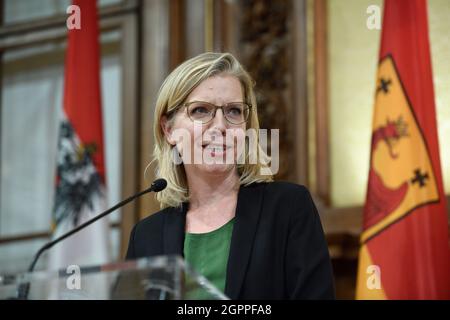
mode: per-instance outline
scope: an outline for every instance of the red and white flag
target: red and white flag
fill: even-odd
[[[99,36],[96,1],[88,0],[74,0],[73,4],[80,8],[80,29],[73,29],[68,31],[68,43],[65,66],[63,113],[59,132],[56,189],[53,217],[54,238],[69,231],[104,210],[106,205],[104,151],[101,103],[99,55]],[[109,261],[109,228],[107,219],[101,219],[80,232],[66,239],[50,250],[49,261],[49,269],[59,269],[75,264],[80,266],[105,263]]]

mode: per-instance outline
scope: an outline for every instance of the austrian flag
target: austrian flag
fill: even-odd
[[[81,16],[80,29],[73,29],[68,31],[68,43],[66,55],[63,112],[63,116],[61,120],[58,145],[56,188],[53,216],[54,238],[69,231],[104,210],[106,206],[104,152],[101,103],[99,57],[99,34],[96,7],[96,1],[86,0],[76,0],[72,3],[80,8]],[[65,268],[69,265],[75,264],[80,265],[99,264],[109,262],[109,228],[107,219],[101,219],[88,227],[57,245],[50,252],[49,268],[54,269]]]

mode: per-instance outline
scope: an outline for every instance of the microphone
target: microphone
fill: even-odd
[[[31,273],[34,269],[37,262],[42,253],[54,246],[56,244],[76,233],[91,224],[114,211],[128,203],[145,194],[151,192],[159,192],[165,189],[167,185],[167,181],[161,178],[153,181],[150,187],[132,196],[131,196],[105,211],[75,228],[70,231],[51,241],[42,246],[37,252],[27,271],[27,272]],[[18,293],[18,299],[27,299],[30,283],[24,283],[19,286]]]

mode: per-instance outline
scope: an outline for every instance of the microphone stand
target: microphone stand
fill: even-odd
[[[89,220],[68,232],[53,240],[47,243],[38,250],[34,257],[34,258],[27,271],[28,273],[32,273],[38,260],[42,253],[52,247],[56,244],[98,220],[121,207],[126,204],[143,195],[152,191],[157,192],[161,191],[166,187],[167,183],[164,179],[157,179],[152,183],[151,187],[136,194],[120,202],[114,206],[110,208],[104,212]],[[17,295],[17,299],[24,300],[28,298],[30,283],[26,282],[19,285]]]

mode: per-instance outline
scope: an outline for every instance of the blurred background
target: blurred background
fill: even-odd
[[[276,178],[306,185],[312,192],[321,216],[333,262],[338,298],[354,298],[359,240],[369,167],[371,127],[381,30],[369,30],[366,25],[369,5],[384,6],[380,0],[99,0],[103,121],[106,156],[108,202],[110,206],[124,198],[148,186],[154,177],[152,168],[145,177],[144,171],[150,160],[153,147],[152,127],[154,106],[157,92],[163,80],[173,68],[186,59],[205,51],[230,51],[241,61],[256,81],[259,115],[262,128],[280,128],[280,169]],[[1,141],[0,228],[0,273],[25,271],[38,247],[50,239],[54,189],[58,128],[58,118],[61,113],[67,28],[66,23],[69,0],[1,0],[0,5],[0,137]],[[428,15],[441,161],[446,195],[450,193],[450,0],[428,0]],[[123,208],[110,217],[111,249],[114,261],[122,260],[126,251],[130,231],[135,222],[159,209],[153,196],[146,196]],[[45,268],[45,256],[38,267]]]

